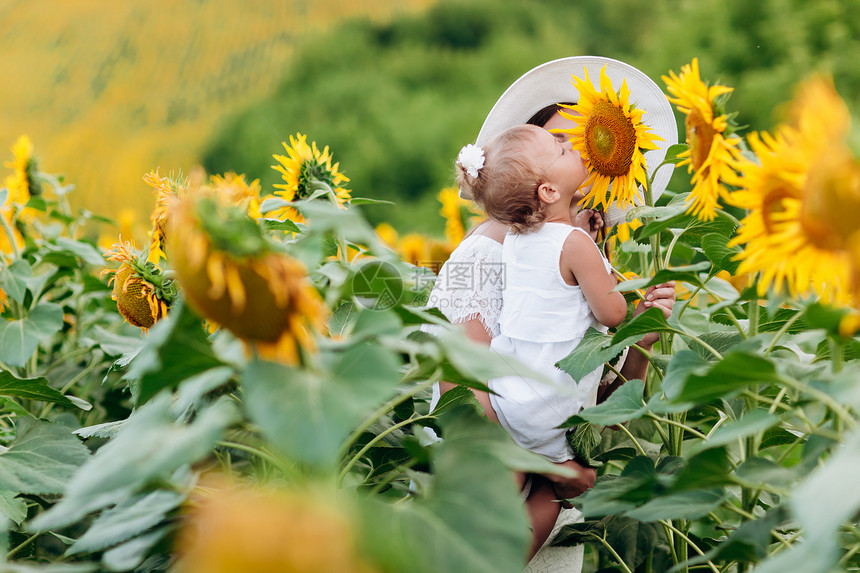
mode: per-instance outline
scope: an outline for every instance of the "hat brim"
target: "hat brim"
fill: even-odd
[[[633,66],[614,59],[596,56],[576,56],[554,60],[531,69],[514,82],[500,97],[487,116],[475,142],[480,147],[508,128],[526,123],[536,112],[554,103],[579,101],[579,94],[571,79],[574,75],[583,79],[586,69],[593,82],[600,77],[600,71],[605,66],[607,75],[616,89],[621,87],[622,80],[626,80],[630,93],[630,102],[643,111],[643,122],[664,141],[657,142],[658,149],[645,151],[644,155],[647,166],[652,170],[661,164],[669,147],[678,142],[678,129],[672,108],[663,92],[651,78]],[[665,189],[672,175],[672,168],[664,167],[656,173],[651,191],[655,202]],[[614,225],[624,221],[625,211],[613,206],[606,211],[607,224]],[[471,195],[460,189],[461,198],[472,199]]]

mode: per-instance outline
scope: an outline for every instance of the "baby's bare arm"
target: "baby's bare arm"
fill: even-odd
[[[606,271],[603,258],[596,244],[587,236],[578,232],[571,232],[565,241],[561,257],[560,268],[563,277],[567,273],[571,273],[575,281],[580,287],[594,315],[600,323],[610,327],[618,326],[623,320],[627,309],[626,302],[622,294],[613,290],[617,283],[616,278]]]

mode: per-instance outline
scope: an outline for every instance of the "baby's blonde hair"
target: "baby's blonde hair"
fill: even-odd
[[[546,175],[526,159],[531,156],[527,151],[528,147],[535,144],[536,126],[520,125],[508,129],[498,135],[483,147],[485,158],[484,166],[479,170],[476,178],[469,175],[464,167],[456,163],[458,185],[462,189],[470,191],[475,200],[486,212],[488,216],[511,227],[514,233],[526,233],[539,227],[546,218],[546,204],[538,197],[538,189]]]

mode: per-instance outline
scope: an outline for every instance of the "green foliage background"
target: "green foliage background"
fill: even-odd
[[[451,164],[460,146],[474,139],[486,114],[502,91],[523,72],[545,61],[570,55],[593,54],[621,59],[641,68],[661,85],[660,76],[698,57],[703,79],[735,87],[728,110],[740,110],[738,122],[754,130],[769,129],[778,118],[780,104],[790,99],[793,84],[813,70],[832,72],[838,89],[853,110],[859,109],[860,70],[852,60],[860,50],[860,0],[653,0],[645,3],[638,0],[443,0],[423,14],[399,18],[385,25],[359,20],[350,21],[309,43],[296,57],[276,94],[228,119],[202,160],[209,173],[233,169],[261,179],[265,189],[277,180],[278,174],[269,168],[271,154],[283,152],[279,143],[298,131],[330,149],[360,195],[397,200],[397,207],[366,207],[366,215],[374,222],[389,220],[400,230],[442,234],[435,193],[453,182]],[[671,187],[686,191],[689,178],[679,171]]]

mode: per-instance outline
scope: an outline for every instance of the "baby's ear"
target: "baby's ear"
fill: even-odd
[[[561,196],[560,192],[555,187],[548,183],[542,183],[538,188],[538,196],[541,201],[548,204],[552,204],[560,200]]]

